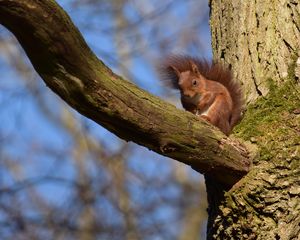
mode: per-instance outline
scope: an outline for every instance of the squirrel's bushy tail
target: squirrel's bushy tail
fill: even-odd
[[[161,78],[163,80],[169,85],[175,89],[179,89],[178,82],[178,78],[171,66],[175,67],[178,71],[182,72],[192,70],[191,61],[196,64],[200,72],[203,76],[209,80],[213,80],[222,84],[227,88],[231,96],[233,103],[233,110],[232,115],[230,121],[230,125],[232,129],[238,122],[241,118],[241,114],[243,109],[244,102],[243,95],[240,83],[239,83],[233,79],[231,71],[220,63],[214,61],[210,62],[204,59],[201,59],[185,55],[170,55],[160,62],[157,68]]]

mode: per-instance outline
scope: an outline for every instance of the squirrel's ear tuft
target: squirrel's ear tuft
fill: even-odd
[[[180,71],[175,67],[171,65],[170,66],[170,67],[174,72],[179,79],[180,77]]]
[[[198,75],[200,75],[200,74],[199,70],[197,66],[194,62],[190,60],[189,62],[191,66],[192,72]]]

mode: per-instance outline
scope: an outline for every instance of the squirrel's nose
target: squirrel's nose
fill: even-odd
[[[189,94],[184,94],[183,92],[182,97],[182,101],[183,101],[190,104],[197,105],[198,105],[200,100],[201,96],[200,94],[195,94],[192,96]]]
[[[198,94],[196,93],[197,94],[188,92],[183,92],[182,95],[185,99],[189,99],[197,97]]]
[[[187,92],[183,92],[182,95],[183,98],[188,99],[193,97],[192,94],[191,94]]]

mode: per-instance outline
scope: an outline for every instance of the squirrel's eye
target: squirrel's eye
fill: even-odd
[[[196,79],[193,79],[192,81],[192,85],[195,86],[197,86],[198,82]]]

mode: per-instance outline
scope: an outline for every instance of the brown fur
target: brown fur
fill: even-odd
[[[184,55],[171,55],[161,62],[158,68],[161,78],[174,88],[181,90],[181,100],[184,108],[189,111],[195,113],[200,109],[202,113],[212,106],[213,112],[208,116],[201,116],[213,124],[221,129],[224,133],[228,135],[241,118],[241,114],[244,102],[240,84],[233,80],[231,72],[221,64],[216,62],[209,63],[208,61]],[[186,84],[190,84],[193,78],[198,78],[201,83],[196,90]],[[193,95],[193,91],[199,93],[200,99],[197,99],[197,95]],[[191,97],[194,96],[193,98],[188,98],[184,96],[183,91]],[[193,101],[198,102],[197,109]]]

